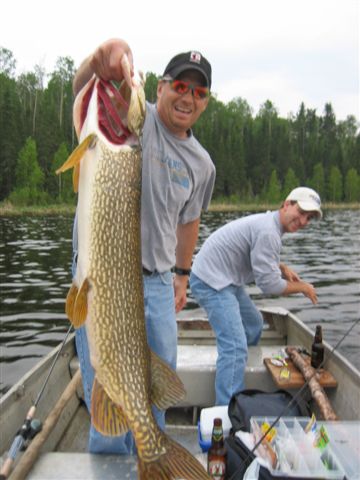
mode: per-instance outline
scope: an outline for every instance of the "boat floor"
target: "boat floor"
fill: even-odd
[[[136,456],[122,455],[100,455],[85,453],[59,452],[43,453],[27,477],[28,480],[89,480],[94,479],[101,480],[126,479],[133,480],[137,479],[137,461]],[[195,426],[168,426],[165,431],[179,443],[192,452],[195,457],[206,467],[206,454],[202,453],[197,440],[197,430]],[[83,438],[87,439],[87,433]]]
[[[97,455],[87,453],[87,448],[89,425],[89,414],[83,405],[79,410],[71,423],[71,428],[65,434],[55,452],[43,453],[27,478],[31,480],[56,480],[104,479],[137,479],[136,457],[119,455]],[[188,393],[192,391],[189,382],[196,382],[198,387],[201,378],[200,389],[204,395],[203,388],[209,388],[209,405],[214,405],[214,384],[217,354],[215,345],[178,345],[178,373],[187,386]],[[206,466],[206,454],[203,454],[199,445],[196,425],[200,414],[200,408],[196,407],[196,394],[190,394],[191,398],[187,397],[181,408],[176,407],[168,410],[166,432],[175,440],[186,448],[202,462]],[[269,382],[269,388],[275,388],[264,364],[263,359],[279,351],[284,345],[263,345],[249,348],[249,356],[246,371],[246,383],[248,388],[258,387],[260,377],[262,385]]]

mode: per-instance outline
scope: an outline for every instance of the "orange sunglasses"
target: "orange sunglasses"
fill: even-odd
[[[186,95],[190,89],[195,99],[205,99],[210,95],[210,91],[208,87],[200,86],[195,86],[189,82],[186,82],[181,80],[165,79],[163,80],[169,82],[171,89],[180,95]]]

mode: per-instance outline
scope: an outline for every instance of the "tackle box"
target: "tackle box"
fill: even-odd
[[[278,468],[269,470],[274,477],[283,476],[309,478],[358,480],[360,476],[360,421],[342,421],[334,422],[316,421],[316,430],[305,434],[305,429],[310,419],[305,417],[282,417],[273,427],[276,432],[268,432],[274,434],[270,444],[276,452],[278,460]],[[272,425],[277,417],[251,417],[251,432],[265,430],[265,425]],[[322,447],[313,446],[321,427],[325,428],[324,432],[329,442]]]

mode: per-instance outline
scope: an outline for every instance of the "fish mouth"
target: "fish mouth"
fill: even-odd
[[[125,143],[127,139],[132,135],[128,128],[126,120],[126,114],[129,108],[129,104],[125,99],[121,91],[116,88],[112,83],[99,79],[96,86],[97,90],[98,114],[98,125],[100,130],[110,143],[121,145]]]

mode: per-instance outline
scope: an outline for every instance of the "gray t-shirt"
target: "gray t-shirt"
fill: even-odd
[[[160,120],[155,105],[147,103],[146,115],[143,132],[142,199],[141,209],[142,247],[142,254],[143,266],[152,271],[156,270],[160,272],[168,270],[175,265],[176,233],[177,225],[189,223],[200,217],[202,209],[206,210],[210,202],[215,179],[215,167],[209,155],[196,139],[191,132],[186,139],[181,139],[170,133]]]
[[[283,233],[280,222],[279,211],[269,212],[251,215],[230,222],[212,233],[205,242],[196,256],[191,270],[202,280],[213,288],[219,290],[231,285],[242,286],[254,282],[264,293],[278,295],[282,293],[288,283],[282,278],[279,266],[280,260],[280,253],[282,244],[281,239]]]

